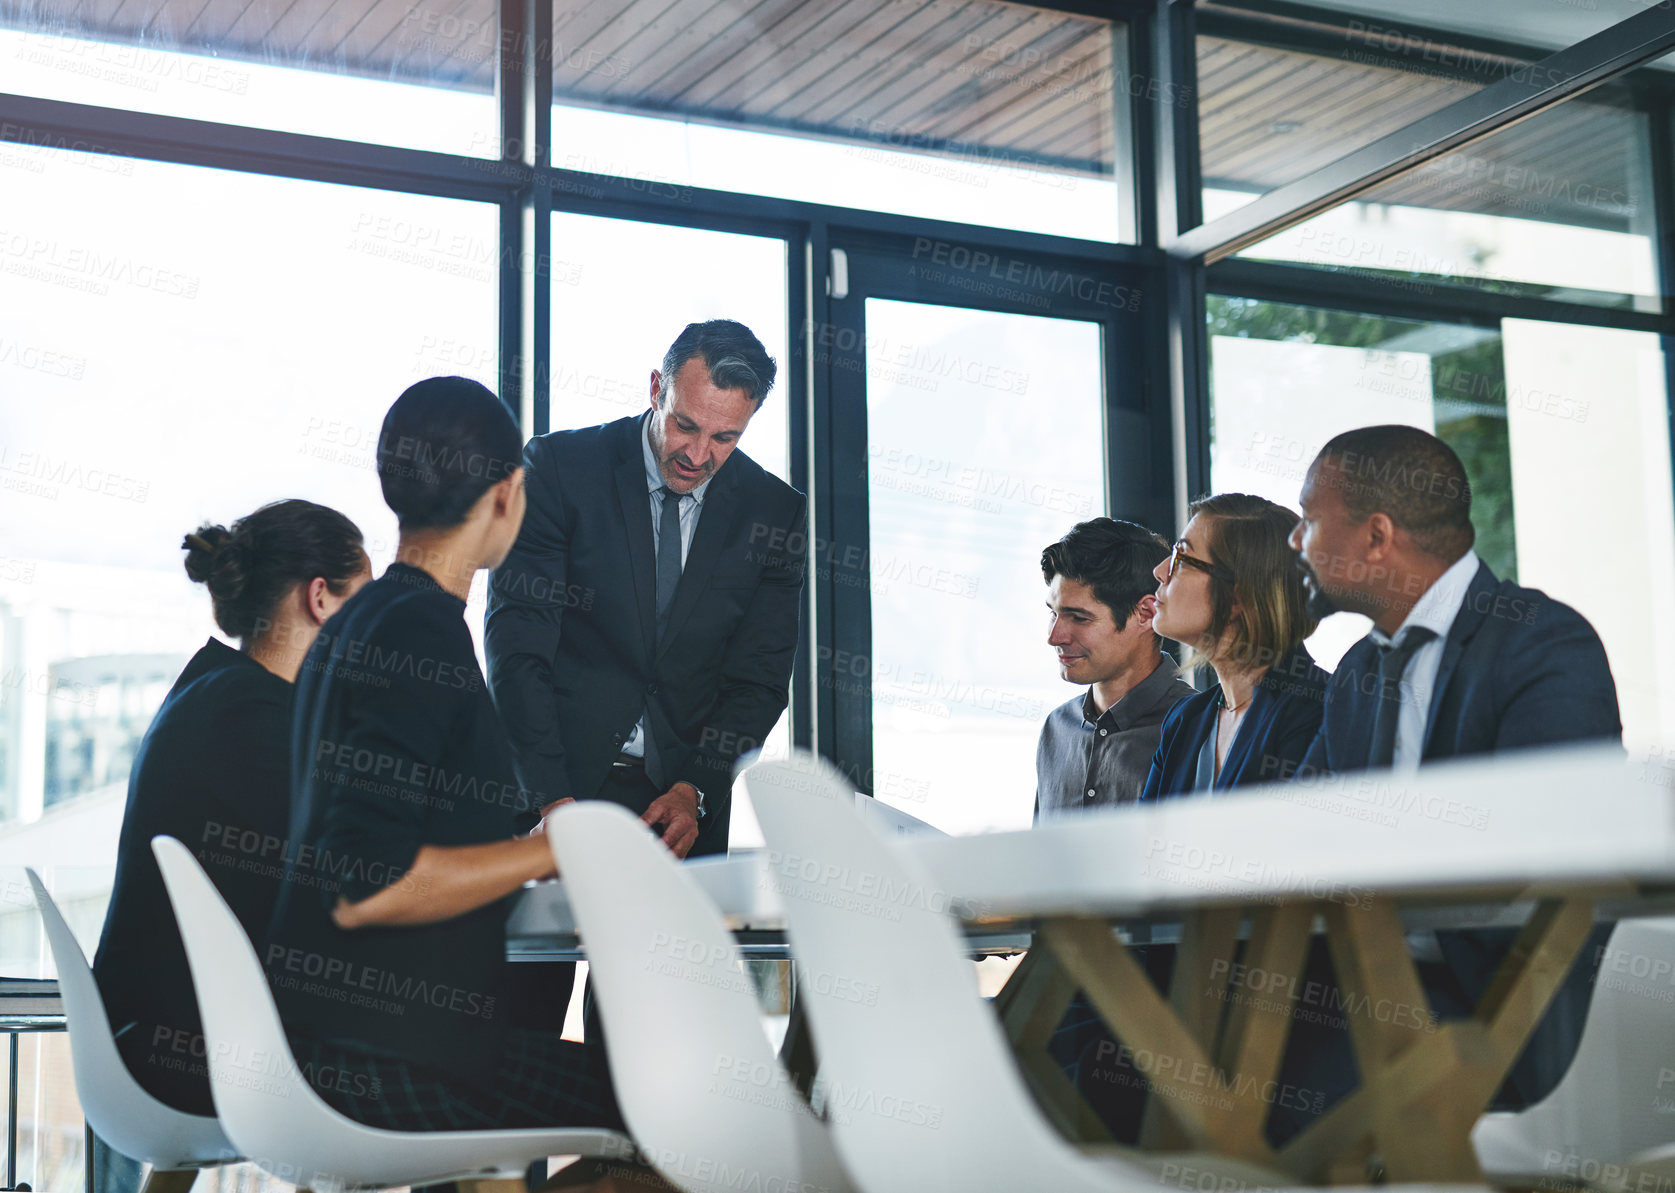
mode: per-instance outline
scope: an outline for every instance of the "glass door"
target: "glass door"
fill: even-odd
[[[861,789],[950,833],[1028,827],[1034,802],[1036,741],[1047,711],[1078,693],[1060,680],[1047,634],[1040,552],[1078,522],[1112,513],[1144,521],[1154,470],[1112,470],[1111,436],[1148,438],[1147,419],[1115,396],[1143,403],[1143,385],[1112,371],[1135,368],[1138,289],[1081,265],[1017,259],[917,239],[905,254],[853,246],[834,264],[840,292],[830,324],[810,329],[815,366],[832,368],[833,518],[829,543],[816,538],[811,568],[833,612],[817,643],[817,702],[832,730],[833,752]]]

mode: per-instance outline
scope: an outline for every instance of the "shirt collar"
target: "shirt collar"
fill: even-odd
[[[1369,634],[1379,646],[1386,646],[1396,641],[1411,626],[1421,626],[1432,631],[1438,640],[1446,638],[1462,606],[1469,587],[1481,563],[1473,550],[1469,550],[1446,570],[1421,596],[1394,636],[1386,636],[1374,626]]]
[[[1092,699],[1092,687],[1085,693],[1082,706],[1083,722],[1092,725],[1108,719],[1114,728],[1121,730],[1149,712],[1178,676],[1178,671],[1171,659],[1159,651],[1159,660],[1155,669],[1101,714],[1096,715]]]
[[[642,439],[643,459],[647,476],[648,492],[655,493],[664,487],[667,483],[660,473],[649,439],[649,427],[650,417],[649,412],[642,420]],[[713,473],[684,496],[693,498],[698,506],[702,505],[706,490],[714,479]]]

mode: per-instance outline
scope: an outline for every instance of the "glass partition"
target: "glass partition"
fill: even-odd
[[[1324,441],[1343,430],[1380,423],[1407,423],[1434,432],[1458,452],[1471,479],[1475,550],[1498,576],[1536,587],[1581,611],[1601,634],[1616,681],[1626,743],[1637,754],[1675,739],[1675,545],[1665,364],[1658,336],[1509,318],[1492,328],[1403,320],[1213,295],[1208,303],[1213,373],[1212,489],[1258,493],[1295,509],[1303,475]],[[1323,622],[1309,644],[1318,662],[1330,669],[1369,624],[1359,615],[1337,614]]]

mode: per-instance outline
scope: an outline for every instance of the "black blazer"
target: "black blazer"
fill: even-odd
[[[1273,665],[1258,684],[1214,787],[1214,791],[1278,780],[1291,774],[1304,757],[1321,725],[1328,674],[1318,666],[1300,643]],[[1166,718],[1140,802],[1150,802],[1195,793],[1198,757],[1214,730],[1220,699],[1219,683],[1175,705]]]
[[[165,698],[135,754],[119,842],[114,885],[93,968],[123,1060],[140,1086],[172,1108],[197,1115],[214,1115],[200,1016],[176,919],[149,843],[156,834],[174,835],[192,850],[249,935],[260,941],[279,893],[290,798],[289,739],[294,687],[254,659],[213,638],[193,656]]]
[[[1597,633],[1577,611],[1535,589],[1496,579],[1488,564],[1480,564],[1446,640],[1426,723],[1422,762],[1528,747],[1591,740],[1621,740],[1621,729],[1616,692],[1607,657]],[[1330,679],[1322,729],[1303,764],[1306,774],[1365,769],[1379,690],[1377,647],[1369,636],[1351,647]]]
[[[397,562],[357,592],[322,627],[298,671],[291,731],[291,814],[283,883],[262,954],[281,1020],[292,1036],[340,1046],[357,1055],[398,1058],[491,1089],[509,1017],[504,930],[510,896],[438,922],[343,929],[330,916],[340,897],[355,904],[390,886],[426,890],[409,872],[423,846],[458,847],[512,840],[517,832],[516,816],[534,807],[539,797],[519,786],[511,751],[480,669],[461,601],[420,568]]]
[[[797,640],[806,547],[804,497],[737,450],[712,477],[660,647],[655,617],[656,571],[640,416],[531,439],[524,454],[528,508],[517,544],[491,578],[485,638],[489,685],[515,747],[518,770],[525,787],[553,798],[595,796],[642,713],[670,772],[705,792],[706,813],[693,854],[726,851],[732,768],[739,756],[761,745],[786,707]]]

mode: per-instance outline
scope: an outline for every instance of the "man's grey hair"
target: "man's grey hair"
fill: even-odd
[[[666,352],[660,369],[659,405],[667,395],[671,380],[687,362],[694,358],[703,359],[713,384],[722,389],[744,389],[758,408],[774,384],[778,367],[755,335],[744,325],[735,321],[718,319],[687,325]]]

